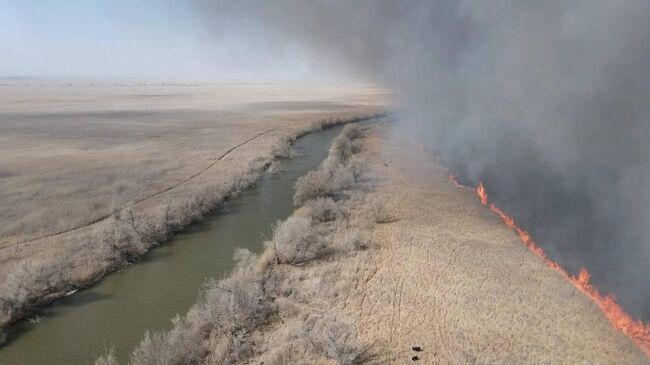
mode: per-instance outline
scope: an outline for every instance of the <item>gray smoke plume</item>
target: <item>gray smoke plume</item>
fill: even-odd
[[[594,275],[592,281],[605,292],[614,293],[632,314],[650,320],[650,144],[650,2],[646,0],[579,0],[569,1],[481,0],[399,1],[389,0],[241,1],[199,1],[199,7],[207,25],[220,32],[236,30],[272,50],[300,49],[316,62],[348,71],[391,86],[399,93],[400,121],[426,139],[426,143],[469,184],[484,181],[490,195],[522,224],[548,253],[574,273],[584,264]]]

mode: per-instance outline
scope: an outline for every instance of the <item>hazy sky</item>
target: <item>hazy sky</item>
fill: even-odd
[[[242,41],[236,31],[222,33],[218,36],[207,31],[191,2],[164,0],[68,0],[64,1],[44,0],[0,0],[0,77],[18,76],[133,77],[172,79],[293,79],[322,77],[308,67],[297,50],[265,50],[263,44],[251,44],[250,40]]]

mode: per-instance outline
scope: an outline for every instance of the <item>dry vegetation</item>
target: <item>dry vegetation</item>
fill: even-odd
[[[180,229],[200,219],[222,201],[254,183],[274,159],[288,157],[294,140],[301,135],[324,127],[380,113],[384,101],[381,91],[338,86],[322,89],[291,86],[233,86],[93,87],[65,89],[56,98],[48,87],[0,87],[3,98],[0,126],[0,262],[0,329],[25,316],[40,306],[99,280],[105,274],[127,264]]]
[[[230,277],[207,283],[198,303],[183,317],[175,318],[172,331],[147,335],[130,357],[133,364],[226,364],[230,363],[273,364],[444,363],[462,364],[491,363],[553,363],[646,364],[648,359],[629,339],[612,328],[594,305],[519,243],[518,237],[481,205],[475,195],[448,182],[448,170],[438,164],[409,137],[386,138],[384,127],[373,126],[359,143],[359,129],[350,126],[334,142],[326,162],[296,183],[295,201],[298,208],[292,217],[279,224],[260,257],[243,250],[236,255],[238,267]],[[109,350],[96,364],[116,364]]]
[[[369,259],[361,263],[352,279],[351,289],[342,300],[355,322],[358,336],[362,342],[380,344],[387,354],[386,363],[409,363],[415,355],[419,363],[432,364],[648,364],[648,358],[626,337],[612,327],[596,306],[555,271],[547,266],[524,246],[517,235],[481,203],[473,191],[459,188],[449,181],[449,171],[417,143],[416,138],[377,126],[363,139],[368,158],[365,171],[381,181],[364,202],[382,224],[375,225],[371,237],[375,249]],[[421,351],[413,351],[411,347],[419,347]],[[372,208],[373,202],[383,203]]]
[[[228,278],[207,282],[198,301],[185,316],[174,318],[171,331],[160,333],[148,333],[131,355],[131,364],[180,364],[195,363],[218,364],[247,363],[281,364],[292,363],[322,363],[357,364],[379,359],[377,350],[359,341],[353,320],[340,308],[332,307],[348,289],[349,280],[337,280],[339,275],[354,275],[345,267],[353,267],[349,262],[361,262],[367,259],[371,246],[369,241],[370,231],[375,222],[371,211],[350,209],[361,204],[373,183],[361,171],[361,145],[359,141],[362,131],[358,125],[348,125],[333,142],[329,155],[320,168],[296,182],[295,201],[300,207],[295,214],[275,227],[272,239],[265,243],[265,250],[258,256],[243,249],[234,255],[238,266]],[[114,354],[110,352],[98,359],[97,364],[116,364]],[[318,184],[319,189],[311,189],[312,183]]]

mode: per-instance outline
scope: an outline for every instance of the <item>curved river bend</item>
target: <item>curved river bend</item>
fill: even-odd
[[[95,286],[58,301],[40,312],[40,323],[24,321],[10,329],[9,342],[0,349],[0,365],[49,364],[55,365],[90,364],[108,347],[115,344],[120,362],[126,362],[132,349],[140,340],[146,330],[160,331],[171,327],[170,319],[177,314],[183,315],[196,300],[199,289],[208,277],[222,277],[232,270],[234,249],[240,246],[259,253],[264,237],[270,237],[273,223],[289,216],[293,211],[292,199],[294,180],[318,166],[326,156],[331,140],[340,132],[341,126],[301,137],[295,144],[296,157],[282,162],[282,172],[275,174],[265,174],[257,185],[247,190],[238,198],[226,202],[204,220],[179,233],[163,245],[151,251],[138,262],[124,270],[111,274]]]

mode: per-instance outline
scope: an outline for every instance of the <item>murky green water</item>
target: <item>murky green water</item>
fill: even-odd
[[[56,302],[41,312],[41,323],[22,322],[10,330],[9,343],[0,349],[0,365],[23,364],[27,365],[44,364],[92,364],[105,348],[115,344],[121,362],[125,362],[134,346],[138,343],[146,330],[161,330],[170,328],[170,319],[177,314],[184,314],[197,297],[198,290],[206,278],[225,276],[233,266],[232,256],[235,248],[242,247],[258,252],[265,237],[270,237],[273,222],[286,218],[293,211],[292,200],[294,182],[300,176],[317,167],[326,156],[332,138],[341,131],[339,127],[301,137],[294,146],[298,152],[296,158],[282,162],[284,172],[264,176],[256,186],[248,190],[240,197],[225,203],[214,213],[201,222],[180,233],[164,245],[151,251],[137,263],[124,270],[111,274],[96,286]]]

